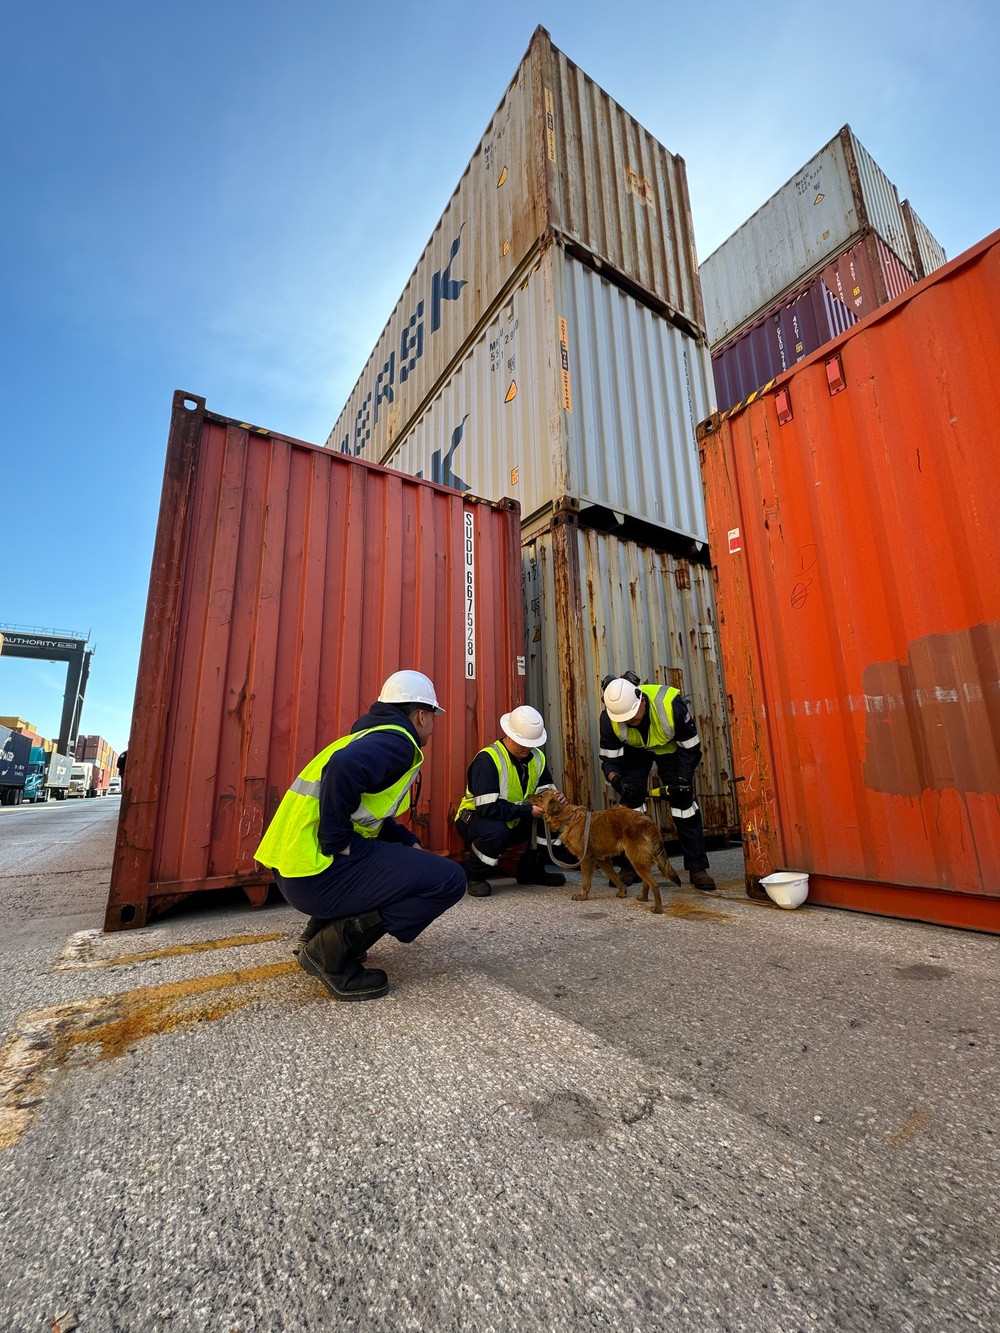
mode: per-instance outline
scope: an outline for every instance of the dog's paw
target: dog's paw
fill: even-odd
[[[571,896],[571,901],[587,901],[587,895],[583,893],[577,893],[572,895]]]
[[[620,898],[624,898],[628,896],[627,889],[623,887],[617,890],[616,897]]]
[[[652,914],[663,914],[663,909],[662,905],[654,905],[652,909]]]

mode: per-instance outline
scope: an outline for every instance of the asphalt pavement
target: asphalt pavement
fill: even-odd
[[[712,855],[719,894],[668,890],[662,917],[600,885],[585,904],[561,890],[497,883],[490,899],[464,899],[409,947],[382,940],[370,955],[393,981],[384,1000],[338,1005],[291,960],[290,945],[303,919],[283,903],[256,910],[204,898],[140,931],[100,935],[118,800],[0,810],[0,1117],[0,1328],[6,1333],[79,1328],[85,1333],[516,1330],[902,1330],[996,1329],[1000,1290],[997,1126],[998,941],[993,937],[810,907],[787,913],[743,896],[738,850]]]

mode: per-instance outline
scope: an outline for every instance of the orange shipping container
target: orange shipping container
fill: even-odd
[[[996,530],[996,497],[1000,492],[1000,446],[996,430],[1000,383],[1000,235],[998,231],[778,380],[775,391],[728,417],[713,417],[699,428],[710,537],[717,567],[720,634],[729,699],[749,893],[760,876],[781,868],[808,871],[813,902],[1000,932],[1000,563]]]
[[[409,666],[431,675],[446,713],[437,719],[411,817],[425,847],[444,854],[459,850],[452,823],[472,755],[495,738],[500,714],[523,700],[524,671],[519,506],[509,499],[490,505],[450,489],[209,413],[202,399],[177,392],[174,402],[106,924],[108,931],[134,927],[195,891],[239,885],[255,905],[264,902],[272,876],[252,859],[262,833],[294,775],[374,701],[385,676]]]

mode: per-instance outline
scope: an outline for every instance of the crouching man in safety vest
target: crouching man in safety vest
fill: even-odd
[[[478,752],[468,771],[468,786],[455,818],[460,834],[471,850],[466,865],[469,895],[479,897],[489,896],[492,890],[486,879],[508,847],[529,843],[516,866],[517,883],[556,886],[565,884],[565,876],[549,870],[549,859],[545,846],[531,847],[532,819],[540,818],[541,812],[530,798],[538,791],[555,787],[541,747],[547,739],[542,716],[531,706],[521,706],[502,716],[499,722],[504,735],[491,745]]]
[[[626,678],[614,678],[607,684],[603,694],[604,707],[600,716],[600,759],[605,777],[620,796],[622,804],[636,809],[645,803],[651,768],[655,762],[660,780],[667,786],[669,806],[691,884],[706,892],[717,888],[710,874],[701,813],[693,794],[693,776],[702,756],[699,733],[677,688],[657,685],[639,685]]]
[[[415,835],[392,817],[408,810],[410,788],[432,733],[435,715],[440,712],[433,683],[421,673],[405,669],[388,677],[372,709],[355,723],[351,733],[328,746],[305,767],[284,797],[254,857],[273,870],[284,898],[311,919],[300,941],[299,965],[320,980],[337,1001],[369,1000],[387,992],[386,972],[361,966],[367,950],[386,933],[405,943],[413,941],[433,920],[463,897],[466,885],[464,871],[452,861],[422,850]]]

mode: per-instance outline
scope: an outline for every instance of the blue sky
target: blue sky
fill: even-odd
[[[97,648],[82,723],[121,749],[127,741],[172,390],[203,394],[212,410],[323,442],[539,22],[565,51],[687,164],[699,255],[706,256],[847,121],[953,257],[1000,225],[998,9],[988,1],[798,4],[541,3],[344,6],[307,0],[164,0],[158,5],[36,0],[7,10],[4,27],[7,58],[0,90],[0,157],[6,200],[0,214],[0,391],[4,397],[0,473],[7,524],[0,587],[0,622],[90,631]],[[48,735],[58,729],[65,668],[0,658],[0,712],[24,715]]]

